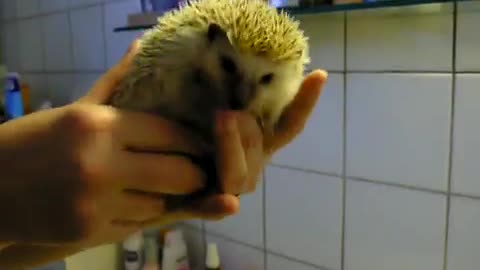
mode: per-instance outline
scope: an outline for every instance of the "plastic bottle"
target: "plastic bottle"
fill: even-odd
[[[19,81],[20,77],[18,73],[8,73],[5,80],[4,98],[5,106],[6,119],[9,120],[15,119],[24,115],[23,99]]]
[[[207,246],[206,258],[205,263],[205,270],[221,270],[220,258],[219,255],[217,245],[214,243],[209,243]]]
[[[147,237],[145,240],[144,252],[145,256],[145,263],[143,267],[143,270],[159,270],[158,249],[158,245],[157,241],[155,237]]]
[[[126,270],[142,270],[142,262],[143,258],[142,254],[143,248],[142,250],[144,240],[143,235],[143,231],[139,231],[127,238],[122,244],[124,253],[124,264]]]
[[[178,230],[174,230],[167,233],[165,237],[165,242],[163,252],[162,270],[190,270],[189,259],[188,260],[187,248],[184,240],[182,231]]]

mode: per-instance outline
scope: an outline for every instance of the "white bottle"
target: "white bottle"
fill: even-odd
[[[138,231],[123,241],[124,260],[125,268],[127,270],[141,270],[143,258],[142,257],[142,250],[144,240],[143,237],[143,231]]]
[[[187,248],[184,240],[182,231],[178,230],[174,230],[167,233],[165,237],[165,242],[163,252],[162,270],[190,270]]]
[[[213,243],[209,243],[207,246],[207,250],[205,264],[205,269],[208,270],[220,270],[221,268],[220,259],[218,251],[217,244]]]

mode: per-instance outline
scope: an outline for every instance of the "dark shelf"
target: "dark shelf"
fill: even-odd
[[[417,5],[454,2],[477,1],[475,0],[386,0],[388,1],[383,1],[364,3],[347,4],[333,5],[325,5],[310,7],[284,7],[278,9],[289,13],[293,15],[299,15],[314,14],[334,12],[345,11],[350,11],[366,9],[386,8],[391,7],[412,6]],[[142,25],[140,26],[135,26],[119,27],[114,29],[114,32],[131,31],[142,30],[151,28],[154,25]]]

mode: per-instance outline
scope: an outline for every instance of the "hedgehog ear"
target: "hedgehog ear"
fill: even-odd
[[[207,36],[209,41],[212,42],[213,42],[220,39],[221,40],[228,40],[227,34],[226,33],[219,25],[215,23],[211,23],[208,27]]]

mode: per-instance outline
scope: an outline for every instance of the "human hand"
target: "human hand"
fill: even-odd
[[[34,113],[6,123],[0,126],[0,162],[2,166],[2,178],[0,182],[0,212],[4,218],[0,222],[0,239],[18,244],[73,245],[83,248],[122,240],[130,234],[142,228],[147,221],[161,217],[172,220],[166,211],[163,199],[150,193],[177,195],[189,194],[203,187],[203,172],[184,157],[178,156],[146,153],[142,150],[176,151],[197,155],[202,151],[190,141],[189,136],[182,128],[157,116],[141,113],[124,111],[101,104],[125,73],[134,53],[130,51],[121,62],[98,80],[86,96],[73,104],[63,107]],[[228,205],[224,208],[213,198],[188,212],[189,216],[222,215],[229,212]]]
[[[219,178],[221,182],[222,191],[229,194],[241,194],[251,192],[255,190],[260,174],[274,153],[288,144],[301,133],[317,102],[327,78],[327,72],[320,70],[316,70],[306,76],[297,95],[294,100],[281,116],[280,120],[273,133],[262,134],[260,127],[252,116],[244,112],[229,111],[220,113],[218,117],[216,134],[218,143],[217,163],[219,170]],[[234,197],[228,197],[230,204],[238,206],[238,199]]]

